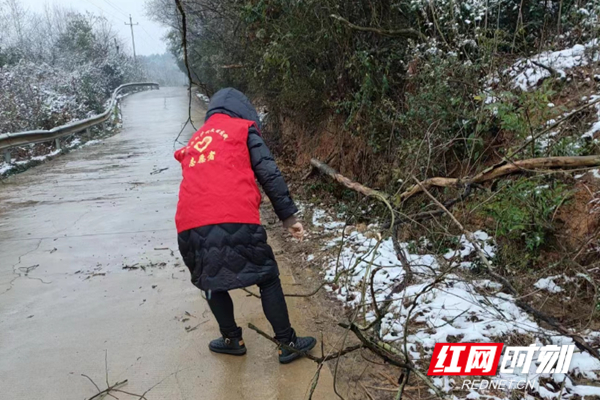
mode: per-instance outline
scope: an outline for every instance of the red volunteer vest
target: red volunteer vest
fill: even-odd
[[[176,216],[176,225],[178,233],[201,226],[225,223],[237,223],[260,224],[259,208],[261,197],[252,168],[247,143],[249,127],[256,124],[252,121],[234,118],[222,114],[214,114],[192,137],[187,146],[175,152],[175,158],[181,163],[183,180],[180,186],[179,199]]]

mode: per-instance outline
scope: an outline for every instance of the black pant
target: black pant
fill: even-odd
[[[290,340],[292,335],[292,329],[290,324],[288,311],[279,276],[259,285],[263,310],[265,315],[271,324],[275,333],[275,338],[280,341],[284,342]],[[228,292],[211,292],[207,297],[209,305],[218,322],[221,333],[225,336],[229,336],[239,329],[235,321],[233,302]]]

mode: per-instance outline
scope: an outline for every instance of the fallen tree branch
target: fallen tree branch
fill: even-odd
[[[534,158],[517,161],[511,161],[514,157],[526,148],[533,142],[542,136],[555,129],[575,115],[600,102],[600,98],[584,105],[574,110],[559,120],[534,135],[515,150],[510,152],[502,161],[487,168],[472,178],[467,177],[463,178],[453,178],[437,177],[428,179],[422,182],[423,186],[427,188],[436,186],[441,187],[450,187],[485,182],[499,177],[517,172],[526,169],[532,170],[546,168],[563,168],[592,167],[600,165],[600,156]],[[398,196],[398,200],[402,202],[419,193],[423,192],[417,184],[412,187]]]
[[[91,400],[109,395],[111,391],[116,391],[117,388],[124,385],[128,383],[128,380],[123,380],[125,381],[118,382],[104,390],[89,398],[88,400]],[[89,379],[91,380],[90,378],[84,375],[81,375]],[[98,386],[92,381],[96,387]],[[142,397],[140,398],[144,399],[146,398]]]
[[[595,155],[591,156],[557,157],[536,158],[521,160],[500,166],[496,168],[492,167],[485,170],[471,178],[454,178],[438,177],[430,178],[416,184],[398,196],[398,200],[404,201],[423,191],[432,187],[456,187],[489,181],[503,176],[527,170],[532,170],[562,168],[570,168],[593,167],[600,166],[600,156]]]
[[[189,63],[187,31],[187,17],[184,9],[181,0],[174,0],[179,14],[181,18],[181,43],[183,51],[184,60],[184,64],[186,68],[188,80],[188,118],[175,139],[173,143],[174,150],[176,143],[184,144],[178,141],[180,137],[189,123],[196,131],[192,117],[192,85],[194,84],[201,88],[207,96],[211,96],[212,94],[207,85],[201,82],[194,81],[192,75],[192,71]]]
[[[561,125],[575,115],[600,102],[600,98],[599,98],[572,111],[554,123],[548,126],[541,131],[533,135],[524,143],[515,150],[510,152],[507,156],[504,157],[502,161],[485,169],[480,175],[489,173],[504,166],[509,163],[513,163],[514,157],[525,149],[536,140]]]
[[[395,216],[394,211],[389,201],[389,197],[386,193],[375,190],[353,181],[339,173],[328,165],[314,158],[311,161],[311,165],[340,183],[349,188],[370,197],[374,197],[384,203],[390,212],[391,218],[391,226],[394,226],[395,222]]]
[[[409,38],[424,39],[425,37],[423,34],[416,30],[411,28],[396,30],[386,30],[378,28],[372,27],[364,27],[356,25],[352,23],[346,19],[336,14],[333,14],[329,16],[345,24],[350,28],[356,30],[364,32],[369,32],[377,34],[384,36],[393,37],[404,37]]]
[[[389,197],[387,194],[370,188],[351,180],[348,178],[342,175],[334,169],[325,163],[313,158],[311,161],[311,165],[319,170],[323,173],[330,176],[335,180],[348,188],[356,191],[366,196],[375,197],[385,199]]]
[[[444,210],[439,209],[435,210],[422,212],[415,214],[397,218],[396,222],[396,226],[409,222],[424,222],[444,214]],[[444,206],[449,209],[458,203],[464,201],[471,195],[472,191],[472,185],[467,185],[463,193],[457,197],[444,202]],[[383,225],[383,229],[386,229],[390,227],[390,222],[388,222]]]
[[[119,388],[128,383],[127,379],[116,383],[112,385],[109,384],[108,367],[108,358],[107,351],[105,351],[105,380],[107,388],[102,391],[92,378],[85,374],[81,374],[81,376],[89,380],[95,387],[98,391],[98,393],[86,400],[102,399],[108,396],[118,399],[117,397],[112,394],[113,392],[126,394],[133,397],[136,397],[140,400],[148,400],[146,395],[159,385],[172,376],[178,374],[181,370],[176,371],[167,376],[152,386],[143,393],[139,394],[130,392],[121,389]]]
[[[535,318],[546,323],[555,329],[560,333],[571,338],[580,350],[586,351],[596,358],[600,360],[600,353],[588,343],[579,335],[572,333],[557,320],[553,317],[546,314],[536,309],[524,301],[518,299],[521,298],[518,292],[508,280],[495,272],[493,267],[477,241],[471,232],[465,229],[463,225],[457,220],[455,216],[428,191],[426,187],[413,176],[413,179],[423,192],[433,200],[451,219],[458,228],[462,231],[466,238],[475,248],[479,258],[482,262],[487,273],[497,281],[502,284],[507,291],[516,298],[515,304],[524,311]]]
[[[295,348],[286,345],[280,342],[263,331],[251,323],[249,323],[248,328],[255,331],[257,333],[280,347],[295,353],[300,353],[305,357],[317,363],[321,364],[327,361],[333,360],[343,356],[347,354],[360,349],[364,347],[362,344],[358,345],[349,346],[335,353],[320,357],[316,357],[305,351],[301,351]]]
[[[402,368],[411,368],[411,366],[406,363],[396,355],[387,351],[376,342],[366,337],[362,331],[357,325],[353,324],[347,325],[349,324],[339,323],[338,325],[344,329],[348,329],[353,332],[358,339],[363,343],[364,347],[368,349],[386,362],[392,365]]]
[[[339,326],[345,329],[348,329],[353,332],[358,339],[363,343],[364,347],[368,349],[381,358],[390,364],[407,370],[412,372],[417,376],[440,398],[444,398],[444,393],[438,388],[434,384],[427,376],[417,369],[410,363],[407,363],[401,359],[402,355],[390,345],[381,341],[374,341],[366,337],[358,326],[354,324],[347,325],[340,322]]]

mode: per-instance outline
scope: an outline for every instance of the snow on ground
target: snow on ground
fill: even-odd
[[[334,221],[332,217],[327,214],[324,210],[320,209],[314,209],[313,215],[312,222],[314,226],[318,227],[322,227],[326,230],[335,230],[341,228],[345,226],[345,222],[339,221]]]
[[[13,167],[11,164],[5,162],[1,162],[0,165],[0,176],[4,175],[5,174],[15,167]]]
[[[511,77],[514,86],[526,91],[536,86],[542,80],[551,76],[551,71],[555,72],[562,78],[566,77],[566,70],[576,67],[587,65],[600,59],[599,54],[595,49],[598,45],[598,41],[595,39],[583,45],[584,44],[578,44],[570,48],[558,51],[548,52],[544,52],[526,59],[520,59],[503,73]]]
[[[0,177],[7,175],[12,169],[17,169],[21,170],[53,158],[63,152],[57,149],[43,155],[37,156],[32,156],[26,159],[17,161],[13,158],[10,163],[4,162],[0,162]],[[78,136],[69,142],[64,143],[63,147],[69,150],[73,150],[97,144],[103,142],[100,140],[92,140],[82,143],[82,140]]]
[[[600,169],[593,169],[589,170],[584,173],[578,174],[573,177],[576,179],[580,179],[587,175],[589,173],[591,173],[594,178],[599,179],[600,179]]]
[[[91,140],[89,141],[88,141],[82,145],[82,147],[89,146],[101,143],[103,142],[100,140]]]
[[[201,93],[197,93],[196,96],[202,101],[206,103],[208,103],[210,102],[210,98],[207,96]]]
[[[47,154],[39,156],[32,157],[31,160],[34,161],[42,162],[61,153],[61,150],[57,149]],[[18,165],[23,165],[29,163],[28,159],[25,161],[18,161],[14,163]]]
[[[0,177],[5,175],[15,168],[20,167],[26,167],[31,164],[42,162],[46,161],[46,160],[54,157],[62,152],[61,150],[55,150],[45,155],[30,157],[29,159],[17,161],[13,159],[10,164],[5,162],[0,163]],[[66,146],[70,148],[72,147]]]
[[[413,243],[400,243],[413,275],[412,281],[402,290],[392,294],[394,286],[403,282],[407,272],[398,260],[391,238],[383,238],[375,231],[360,232],[349,225],[342,240],[342,230],[325,230],[326,239],[321,251],[330,251],[323,267],[324,278],[329,284],[325,287],[340,301],[352,309],[367,303],[366,319],[369,323],[376,320],[373,299],[381,307],[386,301],[391,303],[379,326],[379,333],[384,340],[399,347],[403,344],[406,325],[411,328],[406,333],[409,352],[414,360],[421,360],[423,369],[427,369],[434,343],[453,342],[498,342],[514,335],[525,335],[531,339],[531,344],[573,344],[572,339],[542,328],[526,313],[514,304],[514,298],[502,292],[499,284],[488,280],[464,275],[477,267],[478,260],[474,246],[463,236],[456,238],[455,245],[440,256],[427,251],[428,240],[421,240],[420,246]],[[533,362],[529,370],[515,375],[499,375],[498,378],[520,381],[526,376],[532,381],[539,397],[550,398],[559,396],[555,389],[543,383],[549,379],[566,386],[561,397],[565,399],[575,395],[600,396],[600,387],[575,385],[571,378],[562,374],[536,374],[536,366]],[[600,370],[600,362],[588,354],[575,350],[569,372],[595,379]],[[313,211],[313,224],[319,228],[327,225],[340,227],[345,225],[322,209],[316,207]],[[494,240],[486,232],[478,231],[473,235],[489,259],[493,260],[495,249]],[[566,280],[574,278],[556,276],[538,280],[535,287],[555,294],[563,290],[553,281],[559,278]],[[448,380],[439,379],[435,382],[442,388],[449,384]],[[364,283],[373,275],[372,294],[370,285]],[[482,392],[471,393],[468,398],[478,398]],[[316,257],[312,254],[307,259],[312,262]],[[302,205],[303,211],[312,206]],[[526,399],[535,399],[527,394]]]
[[[534,287],[539,288],[537,289],[545,290],[551,293],[558,293],[563,291],[563,289],[553,281],[558,278],[560,277],[558,276],[550,276],[552,277],[543,278],[537,281],[534,285]]]
[[[593,139],[595,133],[599,131],[600,131],[600,102],[595,104],[595,107],[597,111],[597,122],[593,123],[591,128],[583,135],[582,134],[582,138],[587,139]],[[589,100],[590,103],[599,99],[600,99],[600,95],[592,95],[590,99]]]

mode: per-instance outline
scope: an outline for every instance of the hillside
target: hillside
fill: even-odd
[[[179,2],[153,0],[150,7],[156,19],[174,27],[170,45],[193,81],[208,96],[222,86],[234,86],[249,93],[266,113],[263,135],[277,155],[312,226],[311,244],[296,250],[327,292],[345,310],[329,323],[350,326],[340,335],[377,344],[372,356],[388,363],[398,383],[387,390],[348,390],[345,395],[357,398],[413,398],[407,388],[424,387],[437,396],[516,398],[592,398],[600,395],[596,374],[600,371],[600,331],[598,281],[600,174],[600,79],[598,38],[598,7],[594,2],[470,0],[465,2],[412,0],[343,2],[334,0],[290,2],[267,0],[243,2],[206,0]],[[528,371],[499,377],[513,380],[530,373],[535,387],[526,391],[462,390],[462,379],[444,379],[425,376],[435,342],[502,342],[509,346],[573,345],[577,347],[568,374]],[[340,184],[310,167],[314,157],[364,187]],[[363,379],[349,372],[340,378],[347,383]],[[351,356],[333,364],[366,362]]]

